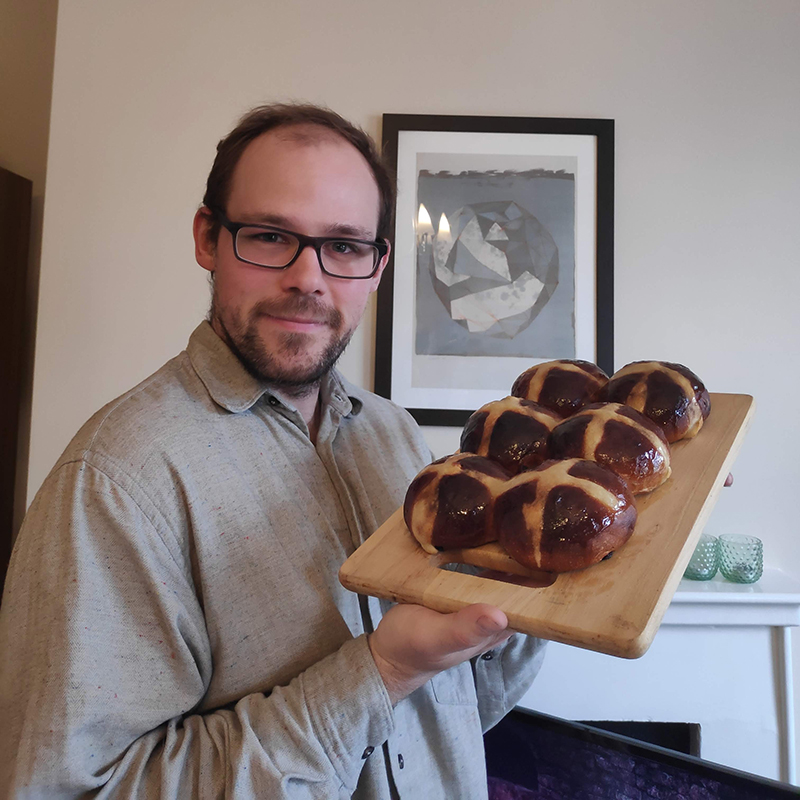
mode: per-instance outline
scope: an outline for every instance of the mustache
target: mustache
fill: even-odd
[[[280,300],[261,300],[253,307],[250,313],[250,320],[262,315],[288,318],[297,317],[318,323],[323,323],[336,329],[342,325],[342,315],[337,309],[329,307],[308,295],[300,295]]]

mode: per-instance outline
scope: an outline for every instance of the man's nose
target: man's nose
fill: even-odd
[[[315,249],[310,243],[303,246],[294,263],[282,273],[282,282],[285,289],[296,289],[305,294],[317,293],[325,287],[325,278]]]

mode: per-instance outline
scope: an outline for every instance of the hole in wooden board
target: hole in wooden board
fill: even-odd
[[[531,588],[543,588],[553,585],[558,577],[558,573],[531,570],[514,562],[504,564],[505,569],[497,569],[495,563],[481,564],[481,558],[474,550],[467,553],[460,551],[446,551],[430,557],[431,563],[441,569],[452,571],[458,571],[478,577]],[[488,559],[490,563],[496,559]]]
[[[500,581],[506,583],[533,588],[542,588],[552,586],[556,581],[558,574],[549,572],[539,571],[530,571],[527,575],[523,575],[497,571],[498,570],[482,570],[477,573],[477,577]]]

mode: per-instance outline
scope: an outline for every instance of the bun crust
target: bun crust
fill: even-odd
[[[535,468],[549,457],[548,442],[551,431],[560,421],[560,417],[552,411],[531,401],[512,396],[491,402],[478,409],[468,420],[462,432],[460,446],[461,452],[471,452],[492,459],[513,475],[525,470]]]
[[[668,479],[671,473],[669,445],[662,430],[646,417],[631,407],[617,403],[598,403],[590,405],[561,423],[552,431],[549,443],[551,455],[555,459],[570,458],[582,458],[594,461],[611,470],[625,481],[633,495],[652,491]]]
[[[541,363],[530,368],[517,377],[513,385],[511,395],[533,401],[553,411],[563,418],[571,415],[587,404],[593,401],[599,391],[609,381],[606,373],[594,364],[588,361],[563,359]]]
[[[640,361],[630,363],[615,373],[599,394],[598,400],[629,405],[646,416],[662,430],[670,443],[697,435],[710,411],[710,397],[704,385],[697,375],[683,365],[671,362],[651,361]]]
[[[632,534],[637,516],[633,498],[623,480],[609,470],[591,461],[576,459],[548,461],[536,469],[513,477],[495,502],[494,519],[500,542],[512,558],[528,568],[560,573],[584,568],[593,565],[624,544]]]
[[[628,541],[638,519],[633,495],[652,491],[671,477],[670,442],[696,435],[710,411],[710,397],[699,377],[680,363],[645,361],[631,362],[609,378],[599,367],[587,361],[562,359],[535,365],[517,377],[510,396],[484,405],[471,415],[461,434],[460,452],[429,464],[414,478],[406,494],[403,510],[406,525],[423,549],[432,555],[443,549],[475,548],[498,540],[509,556],[532,571],[558,573],[582,569],[599,562]]]
[[[426,552],[433,554],[442,549],[477,547],[497,539],[492,513],[495,499],[510,476],[501,466],[486,458],[469,453],[459,453],[435,461],[421,470],[409,486],[405,498],[403,509],[405,524]]]

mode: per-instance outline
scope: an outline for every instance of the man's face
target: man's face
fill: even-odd
[[[209,218],[200,211],[195,220],[196,257],[201,266],[214,273],[211,321],[216,332],[230,345],[250,371],[269,382],[301,394],[316,385],[341,354],[362,317],[370,293],[377,289],[386,258],[373,278],[362,280],[335,278],[322,274],[314,248],[305,248],[291,267],[279,271],[246,264],[235,258],[231,234],[222,227],[215,247],[207,238]],[[246,147],[234,172],[226,214],[231,221],[267,224],[312,236],[337,236],[375,240],[380,193],[366,160],[352,145],[325,129],[311,129],[312,136],[297,140],[291,138],[292,129],[279,129],[256,139]]]

